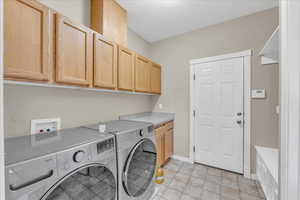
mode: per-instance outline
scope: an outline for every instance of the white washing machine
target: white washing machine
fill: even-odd
[[[6,161],[6,200],[117,200],[117,169],[115,145],[115,137],[110,134],[101,134],[97,131],[84,128],[74,128],[50,133],[6,139],[5,143]]]
[[[123,120],[116,120],[114,121],[106,122],[106,131],[112,133],[116,136],[118,168],[118,182],[119,200],[147,200],[151,198],[154,193],[155,189],[154,177],[156,166],[156,156],[157,158],[155,141],[154,128],[151,123],[129,121]],[[86,127],[98,130],[98,124],[88,126]]]

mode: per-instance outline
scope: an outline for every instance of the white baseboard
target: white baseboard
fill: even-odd
[[[171,158],[175,160],[179,160],[180,161],[189,163],[193,163],[193,161],[189,158],[181,156],[175,155],[174,154]]]

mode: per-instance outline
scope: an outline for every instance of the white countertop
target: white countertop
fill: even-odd
[[[143,113],[140,113],[129,115],[120,116],[119,119],[127,120],[140,121],[145,122],[149,122],[156,126],[163,123],[174,120],[175,119],[175,115],[172,113],[153,112],[152,112],[147,112]]]
[[[256,152],[258,153],[265,163],[266,166],[277,183],[278,183],[278,179],[279,161],[279,151],[278,149],[263,147],[259,146],[255,146]]]

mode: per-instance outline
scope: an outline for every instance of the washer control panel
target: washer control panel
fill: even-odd
[[[73,161],[77,163],[79,163],[83,161],[84,161],[84,157],[86,153],[84,151],[80,150],[76,152],[75,152],[73,156]]]
[[[112,138],[107,140],[106,140],[102,142],[97,143],[97,153],[99,154],[107,151],[114,148],[114,139]]]
[[[91,154],[90,145],[83,145],[69,150],[58,153],[57,156],[58,163],[59,175],[61,176],[75,169],[80,165],[92,160]]]

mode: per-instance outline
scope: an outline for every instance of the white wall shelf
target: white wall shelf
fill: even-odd
[[[259,54],[261,57],[261,64],[265,65],[270,64],[274,64],[279,63],[279,26],[278,26],[266,43],[265,45]]]
[[[127,91],[113,90],[112,90],[96,88],[87,88],[74,86],[62,85],[57,84],[41,83],[28,82],[18,81],[8,80],[4,80],[4,84],[9,85],[13,85],[32,86],[39,87],[52,88],[71,89],[76,90],[89,91],[106,93],[123,94],[143,95],[145,95],[152,96],[157,94],[146,93],[136,92]]]

